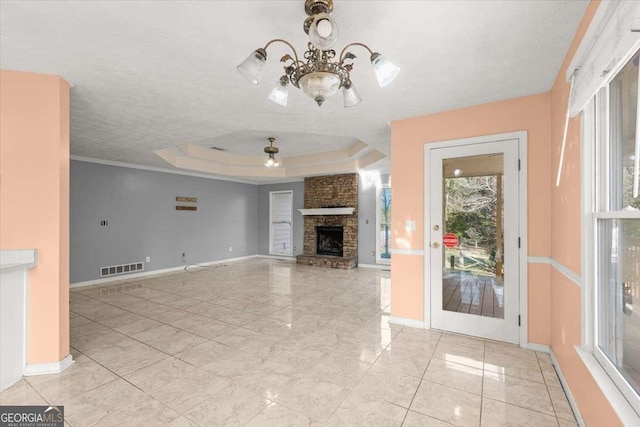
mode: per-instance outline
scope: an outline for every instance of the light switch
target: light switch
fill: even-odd
[[[406,231],[415,231],[416,227],[416,221],[412,220],[406,220],[405,223],[405,227]]]

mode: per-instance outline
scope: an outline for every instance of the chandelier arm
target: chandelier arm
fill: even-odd
[[[285,44],[290,47],[294,55],[296,63],[301,61],[298,58],[297,52],[294,47],[290,43],[285,40],[281,39],[274,39],[267,42],[263,49],[266,51],[267,48],[272,44],[276,42],[280,42]]]
[[[339,59],[340,59],[339,64],[342,64],[344,60],[344,55],[346,51],[349,47],[356,46],[360,46],[366,49],[370,54],[370,55],[374,55],[374,52],[366,45],[362,43],[358,42],[354,42],[349,44],[343,48],[340,54]]]

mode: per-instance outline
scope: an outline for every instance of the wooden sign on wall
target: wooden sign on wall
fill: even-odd
[[[193,197],[176,197],[176,201],[179,202],[197,203],[197,198]]]
[[[185,211],[197,211],[197,207],[195,206],[176,206],[176,210]]]

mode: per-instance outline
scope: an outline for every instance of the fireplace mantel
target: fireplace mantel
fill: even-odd
[[[354,207],[348,207],[344,208],[327,208],[305,209],[298,209],[300,213],[304,216],[311,215],[352,215],[355,209]]]

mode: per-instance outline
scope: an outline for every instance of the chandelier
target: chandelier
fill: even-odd
[[[256,49],[237,68],[238,72],[253,84],[258,83],[267,58],[267,48],[274,43],[283,43],[291,49],[293,56],[286,54],[280,59],[284,65],[284,74],[279,80],[269,96],[270,100],[286,107],[288,98],[288,85],[290,84],[300,89],[309,96],[320,106],[329,97],[342,90],[345,108],[359,104],[362,100],[349,77],[353,66],[352,60],[357,57],[346,49],[356,45],[367,50],[370,55],[370,60],[379,85],[383,88],[393,81],[400,71],[398,67],[364,44],[357,42],[346,45],[338,56],[332,48],[337,40],[338,28],[331,15],[333,8],[333,0],[305,0],[305,11],[308,16],[304,22],[303,29],[310,39],[302,61],[293,46],[285,40],[279,39],[270,40],[263,48]]]
[[[279,161],[276,159],[275,155],[279,152],[278,148],[273,146],[273,142],[274,142],[276,138],[270,137],[266,139],[270,142],[270,145],[264,148],[264,152],[268,154],[268,156],[265,162],[265,166],[270,167],[279,167],[280,165]]]

